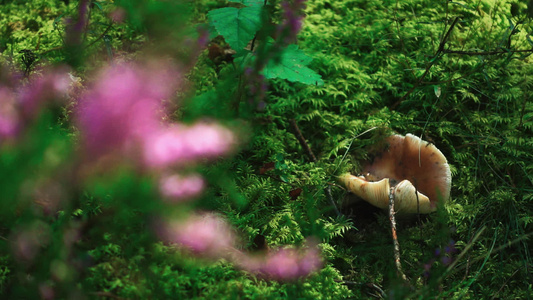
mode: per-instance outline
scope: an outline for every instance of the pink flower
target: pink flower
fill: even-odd
[[[202,177],[198,175],[181,176],[181,175],[174,174],[169,176],[163,176],[160,180],[159,186],[161,194],[166,198],[171,201],[179,201],[186,200],[199,195],[203,189],[205,185],[204,181]]]
[[[165,129],[147,139],[145,145],[144,151],[146,164],[155,168],[178,164],[182,164],[203,158],[215,157],[224,154],[230,150],[235,142],[235,138],[232,132],[227,129],[215,124],[198,123],[190,127],[175,125]]]
[[[124,8],[118,7],[109,13],[109,16],[112,21],[116,23],[123,23],[126,18],[127,13],[126,12]]]
[[[10,138],[14,137],[18,133],[20,125],[19,122],[19,116],[16,105],[16,100],[14,94],[7,88],[0,86],[0,142],[5,138]]]
[[[167,224],[160,228],[159,233],[162,239],[167,242],[176,244],[190,250],[195,253],[215,257],[224,257],[228,253],[234,252],[235,237],[229,225],[220,217],[214,214],[208,213],[194,216],[185,221],[175,221]]]
[[[66,68],[59,68],[54,70],[46,70],[42,76],[37,77],[38,75],[32,77],[29,83],[21,87],[18,92],[18,99],[22,114],[27,118],[33,118],[38,113],[41,106],[45,103],[57,99],[66,98],[71,88],[73,81]]]
[[[131,151],[134,145],[159,131],[164,114],[163,99],[170,97],[175,87],[175,76],[161,66],[142,68],[136,65],[123,63],[114,65],[104,71],[92,89],[82,97],[78,114],[79,127],[83,134],[88,152],[92,155],[97,156],[103,155],[113,151]]]
[[[44,300],[52,299],[56,299],[54,290],[52,286],[48,283],[43,282],[39,284],[38,288],[41,299],[46,299]]]
[[[202,158],[216,157],[229,151],[233,146],[235,138],[232,132],[216,124],[200,123],[190,126],[178,124],[169,124],[163,120],[167,112],[163,100],[170,98],[179,80],[178,73],[156,62],[142,66],[130,63],[115,64],[103,72],[92,88],[81,99],[78,114],[78,124],[83,135],[88,154],[96,158],[111,153],[119,153],[128,157],[140,154],[145,165],[151,168],[162,168],[189,163]]]
[[[238,266],[250,272],[259,274],[269,278],[281,281],[289,281],[308,276],[312,273],[320,269],[322,265],[322,260],[318,249],[314,243],[310,243],[309,247],[302,249],[289,249],[287,248],[268,253],[262,260],[260,257],[242,254],[236,262]]]
[[[9,85],[11,87],[5,86],[0,86],[0,142],[5,138],[15,138],[23,128],[30,122],[34,120],[43,106],[52,100],[63,98],[67,95],[72,81],[69,76],[67,70],[61,68],[54,70],[45,70],[42,75],[32,76],[26,84],[17,86],[17,82],[14,76],[8,76]]]
[[[293,249],[282,249],[278,251],[267,256],[261,271],[270,277],[281,280],[289,280],[294,279],[300,276],[299,260],[298,253]]]
[[[35,221],[29,224],[26,224],[15,229],[11,240],[13,241],[12,246],[12,250],[16,258],[25,262],[30,262],[37,257],[42,247],[46,246],[49,242],[50,238],[49,226],[43,222],[39,221]]]
[[[299,276],[306,276],[318,270],[322,267],[322,260],[319,249],[311,243],[309,247],[301,258],[299,268]]]

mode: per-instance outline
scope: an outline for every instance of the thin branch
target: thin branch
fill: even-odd
[[[445,45],[452,31],[459,19],[459,17],[456,17],[450,26],[450,27],[439,45],[439,47],[435,56],[433,57],[436,58],[444,49]]]
[[[316,157],[307,143],[298,126],[295,120],[296,119],[290,119],[289,121],[293,130],[293,132],[295,136],[304,150],[305,150],[310,160],[310,161],[315,162],[317,161]]]
[[[311,162],[316,162],[317,160],[314,154],[311,149],[307,143],[296,122],[295,119],[290,119],[289,121],[293,130],[293,132],[295,136],[304,150],[305,150]],[[333,198],[331,191],[331,185],[329,185],[325,188],[325,192],[328,199],[333,207],[335,212],[337,216],[341,216],[342,215],[337,207],[337,206]]]
[[[43,51],[38,54],[41,56],[48,53],[54,51],[61,50],[65,47],[63,46],[56,46],[58,47],[54,47]]]
[[[517,53],[533,53],[533,49],[525,50],[526,49],[522,50],[504,50],[484,51],[471,51],[451,50],[443,50],[443,53],[450,54],[468,55],[477,56],[479,55],[484,56],[500,54]]]
[[[398,274],[406,283],[408,280],[402,269],[400,257],[400,247],[399,242],[397,236],[396,224],[394,206],[394,188],[391,188],[389,194],[389,217],[391,225],[391,230],[394,248],[394,259]]]
[[[470,264],[470,256],[469,256],[466,261],[466,268],[464,276],[463,276],[462,280],[466,280],[469,274]]]
[[[496,299],[497,296],[503,289],[514,275],[517,274],[520,269],[516,269],[512,274],[504,283],[499,290],[495,293],[491,299],[492,300],[492,299]]]
[[[111,28],[112,28],[113,24],[114,23],[112,23],[108,25],[108,27],[104,30],[105,31],[101,34],[94,40],[89,44],[83,48],[88,48],[92,46],[104,37]],[[45,50],[39,53],[40,57],[41,56],[48,53],[53,51],[62,50],[64,47],[64,45],[60,46],[59,46]]]
[[[337,207],[337,206],[334,200],[333,199],[331,191],[331,185],[328,185],[325,190],[326,192],[326,194],[331,204],[332,205],[337,216],[343,216]]]
[[[94,40],[89,44],[84,48],[89,48],[105,36],[110,29],[112,28],[113,24],[114,23],[110,23],[101,35],[99,35],[99,37]]]
[[[437,50],[437,51],[426,67],[425,71],[415,84],[406,94],[391,106],[391,109],[395,109],[401,102],[417,89],[423,81],[429,72],[431,68],[435,63],[440,55],[444,52],[444,48],[447,41],[452,31],[459,19],[459,17],[456,17],[441,41]]]

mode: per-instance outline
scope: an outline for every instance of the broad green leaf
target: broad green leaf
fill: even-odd
[[[242,68],[244,68],[244,66],[251,66],[252,62],[255,60],[255,56],[251,53],[253,52],[247,51],[246,50],[239,53],[237,53],[233,55],[234,59],[234,63],[241,67]]]
[[[281,53],[279,61],[271,60],[265,68],[263,72],[266,79],[281,78],[294,82],[298,82],[315,85],[324,85],[320,75],[306,66],[311,62],[312,58],[309,57],[295,45],[290,45]]]
[[[235,2],[240,3],[246,6],[262,6],[264,5],[264,1],[262,0],[229,0],[229,2]]]
[[[230,7],[213,10],[208,13],[208,18],[210,22],[216,29],[218,33],[224,37],[225,41],[229,44],[231,48],[238,52],[245,48],[249,42],[254,36],[261,26],[261,6],[252,6],[250,7],[238,8]]]

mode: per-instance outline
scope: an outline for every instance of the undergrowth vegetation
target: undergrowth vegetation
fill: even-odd
[[[144,1],[1,1],[0,14],[0,224],[0,294],[3,298],[86,299],[363,299],[380,298],[403,299],[531,299],[533,292],[533,100],[533,22],[533,4],[516,0],[442,1],[320,0]],[[446,157],[453,173],[451,198],[433,214],[398,217],[398,238],[405,281],[397,275],[388,214],[359,200],[338,183],[337,176],[345,172],[359,174],[364,163],[372,158],[372,147],[393,133],[411,133],[437,146]],[[39,85],[50,65],[68,66],[69,92],[64,91],[61,84]],[[28,114],[25,102],[12,106],[12,99],[25,99],[58,98]],[[8,132],[5,116],[20,109],[20,128]],[[145,118],[144,111],[156,105],[145,101],[149,97],[166,100],[156,108],[164,112]],[[168,134],[175,138],[179,146],[164,144]],[[137,101],[120,105],[124,94]],[[140,124],[150,123],[157,135],[151,133]],[[186,220],[193,229],[172,223]],[[194,224],[197,214],[208,220]],[[116,136],[107,136],[118,123]],[[100,138],[108,144],[91,144]],[[215,227],[201,227],[212,220]],[[108,106],[103,99],[119,102]]]

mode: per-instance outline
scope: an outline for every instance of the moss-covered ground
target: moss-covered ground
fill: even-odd
[[[77,1],[38,0],[34,1],[0,1],[0,60],[31,72],[36,65],[68,61],[81,79],[112,57],[137,57],[142,52],[170,49],[182,57],[197,59],[185,77],[186,90],[173,118],[187,122],[208,116],[232,128],[243,128],[240,147],[233,156],[197,168],[210,185],[201,198],[185,208],[221,212],[240,234],[243,250],[259,252],[289,245],[302,246],[310,236],[318,240],[324,261],[323,268],[307,277],[286,282],[273,280],[242,271],[226,260],[211,260],[190,255],[154,239],[146,214],[165,209],[145,204],[155,200],[148,179],[118,174],[113,181],[88,183],[74,193],[72,205],[64,212],[51,217],[25,213],[0,219],[0,293],[11,299],[43,297],[50,286],[55,298],[142,299],[527,299],[533,298],[533,118],[532,3],[517,0],[441,1],[419,0],[307,0],[304,22],[296,43],[312,60],[308,66],[322,77],[324,85],[309,85],[277,78],[269,81],[264,108],[251,107],[241,95],[243,78],[233,58],[213,55],[214,47],[229,49],[223,38],[213,36],[208,48],[189,54],[187,43],[177,46],[163,41],[187,34],[177,29],[168,34],[172,26],[208,23],[207,12],[229,5],[224,1],[182,1],[190,19],[175,23],[170,12],[158,11],[158,7],[132,15],[123,23],[110,23],[108,15],[117,4],[128,8],[125,1],[93,1],[83,56],[74,61],[64,47],[65,18],[76,14]],[[357,200],[336,181],[343,172],[359,173],[363,163],[371,158],[370,147],[392,133],[417,135],[437,146],[447,158],[452,171],[451,198],[433,214],[397,217],[401,261],[407,282],[398,277],[387,213]],[[14,227],[35,222],[43,222],[51,237],[39,252],[38,261],[29,265],[18,261],[11,246]],[[37,134],[55,129],[57,135],[76,141],[77,131],[71,121],[69,104],[53,114],[55,126],[40,129]],[[66,252],[53,239],[62,239],[67,228],[82,226],[79,240]],[[21,162],[16,181],[23,187],[25,174],[35,165]],[[25,48],[39,57],[33,67],[22,63]],[[281,19],[279,1],[268,1],[275,20]],[[295,123],[315,159],[296,137]],[[11,177],[3,174],[0,187],[9,187]],[[166,39],[149,39],[161,32],[167,34]],[[0,166],[0,172],[17,172],[17,167],[9,169]],[[150,3],[159,1],[132,1],[132,3]]]

